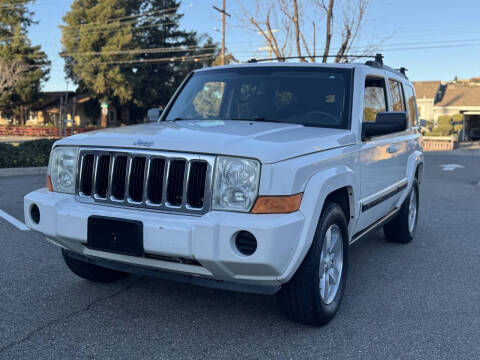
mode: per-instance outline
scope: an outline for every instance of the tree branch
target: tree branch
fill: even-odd
[[[326,38],[324,52],[322,62],[325,63],[327,62],[330,49],[331,40],[332,36],[333,24],[333,14],[334,0],[330,0],[329,2],[328,9],[322,1],[322,7],[326,12]]]

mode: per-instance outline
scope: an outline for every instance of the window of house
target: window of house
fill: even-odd
[[[363,121],[368,122],[374,122],[378,113],[385,112],[387,108],[386,93],[385,80],[382,78],[367,78],[365,84],[364,112],[364,117]]]
[[[401,112],[402,112],[406,111],[405,106],[402,89],[401,83],[397,81],[393,80],[389,80],[390,94],[391,92],[392,100],[392,111]]]
[[[416,99],[414,93],[414,91],[412,87],[408,85],[404,86],[405,97],[407,105],[407,110],[408,120],[411,125],[412,126],[416,126],[418,119],[418,115]]]

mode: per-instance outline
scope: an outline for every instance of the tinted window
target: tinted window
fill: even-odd
[[[402,112],[406,111],[404,101],[401,83],[397,81],[393,80],[389,80],[390,94],[391,92],[392,100],[392,110],[398,112]]]
[[[413,88],[408,85],[404,86],[406,102],[407,103],[408,115],[408,120],[411,125],[412,126],[416,126],[418,118],[416,99],[414,93]]]
[[[374,122],[376,119],[376,115],[380,112],[385,112],[387,108],[386,98],[385,83],[384,79],[374,78],[367,78],[365,85],[364,112],[364,122]]]
[[[167,120],[181,119],[190,120],[256,120],[281,122],[323,127],[342,128],[349,128],[350,92],[352,69],[281,67],[258,66],[260,67],[249,67],[211,70],[194,73],[182,90],[166,117]]]

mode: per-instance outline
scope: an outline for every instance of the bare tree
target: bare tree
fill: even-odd
[[[273,52],[273,53],[277,59],[281,59],[289,55],[287,51],[287,46],[289,42],[291,33],[291,26],[290,22],[283,19],[279,22],[278,17],[280,11],[278,2],[274,0],[257,0],[254,9],[247,9],[240,0],[239,3],[241,10],[241,22],[243,23],[244,27],[259,34],[265,39],[269,52]],[[282,29],[282,34],[276,36],[275,34],[279,27]]]
[[[350,60],[346,56],[359,36],[360,31],[366,17],[366,13],[371,0],[256,0],[254,8],[246,9],[240,0],[239,1],[241,9],[241,20],[249,29],[257,32],[263,36],[268,46],[277,58],[281,60],[293,52],[301,62],[316,62],[316,32],[319,24],[325,24],[325,43],[323,49],[322,61],[326,63],[329,57],[333,57],[335,62],[344,62]],[[312,22],[312,30],[306,28],[306,23]],[[304,12],[307,4],[310,10],[308,15]],[[276,34],[272,29],[279,30]],[[281,41],[282,46],[278,46]]]
[[[15,60],[7,62],[8,61],[0,60],[0,94],[16,86],[16,85],[23,77],[28,68],[28,66],[20,62]]]

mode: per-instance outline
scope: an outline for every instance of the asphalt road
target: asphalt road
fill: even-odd
[[[19,230],[0,217],[0,359],[27,358],[150,358],[295,359],[321,358],[338,359],[479,359],[480,352],[480,157],[427,155],[424,180],[421,190],[421,209],[417,237],[410,245],[402,245],[387,243],[381,231],[352,246],[350,270],[345,298],[337,316],[327,327],[317,328],[300,325],[284,319],[275,306],[275,297],[244,294],[196,287],[155,279],[133,276],[113,284],[96,284],[80,279],[67,270],[60,255],[60,251],[36,233]],[[43,176],[0,177],[0,209],[23,221],[22,197],[26,193],[44,185]],[[465,166],[448,172],[440,169],[442,164],[457,164]]]

